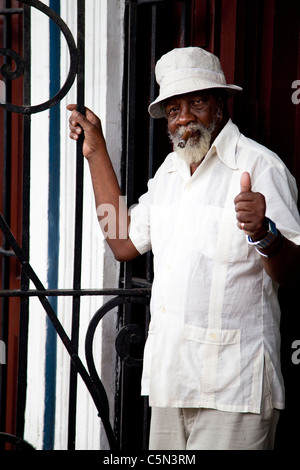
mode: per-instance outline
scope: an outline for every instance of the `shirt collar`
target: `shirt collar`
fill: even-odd
[[[206,156],[207,159],[215,152],[216,152],[220,160],[231,169],[238,169],[236,158],[236,152],[237,144],[241,134],[237,126],[229,119],[228,121],[220,133],[219,133]]]
[[[221,161],[227,166],[232,169],[236,170],[238,167],[236,161],[236,153],[237,143],[241,134],[237,126],[229,119],[225,126],[218,135],[213,143],[206,156],[205,159],[206,160],[216,154]],[[181,159],[177,155],[175,151],[171,155],[171,164],[169,168],[168,167],[168,172],[178,171],[182,176],[186,178],[190,178],[190,170],[188,164]]]

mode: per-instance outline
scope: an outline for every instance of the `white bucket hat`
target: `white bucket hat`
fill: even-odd
[[[148,109],[150,114],[153,118],[158,118],[165,117],[163,101],[170,97],[195,91],[211,89],[223,89],[229,95],[242,91],[240,86],[226,84],[226,79],[219,60],[216,56],[198,47],[187,47],[185,48],[176,48],[161,57],[156,64],[155,72],[157,82],[160,87],[160,92],[158,98],[150,104]]]

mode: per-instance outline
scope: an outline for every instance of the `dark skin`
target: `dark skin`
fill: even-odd
[[[224,102],[215,96],[208,93],[201,93],[191,93],[170,98],[165,102],[165,109],[168,126],[168,130],[173,134],[179,129],[184,128],[194,123],[199,123],[207,127],[211,125],[217,114],[219,114],[215,131],[213,132],[211,143],[221,131],[228,119],[227,113],[223,113],[224,107]],[[191,165],[191,175],[196,170],[200,163]],[[193,133],[192,137],[196,138],[197,134]]]
[[[117,219],[128,226],[130,219],[126,207],[119,204],[120,189],[108,154],[100,120],[90,110],[86,110],[86,117],[76,111],[76,105],[70,105],[66,107],[72,112],[69,122],[71,140],[77,140],[83,129],[85,133],[83,152],[89,164],[97,208],[101,204],[111,204],[116,208]],[[226,103],[219,95],[212,92],[198,92],[175,96],[167,100],[165,106],[168,130],[173,134],[178,130],[186,127],[193,123],[201,123],[208,128],[216,119],[216,127],[212,135],[211,144],[226,124],[229,118]],[[241,177],[241,190],[234,200],[238,227],[255,240],[260,240],[267,234],[265,219],[267,211],[264,195],[252,191],[250,174],[244,172]],[[261,261],[266,272],[272,279],[281,285],[290,285],[300,281],[300,248],[283,236],[283,242],[278,252],[271,258],[261,257]],[[139,255],[128,235],[127,239],[106,239],[118,261],[124,261],[132,259]],[[267,254],[275,252],[279,243],[279,238],[261,252]],[[191,165],[191,175],[196,170],[200,163]],[[197,138],[197,134],[193,134],[193,138]]]
[[[116,237],[112,238],[107,237],[106,239],[115,257],[119,261],[128,261],[138,256],[139,254],[129,237],[119,237],[119,233],[128,233],[128,228],[130,221],[128,210],[122,198],[120,187],[107,150],[105,138],[104,138],[100,119],[90,110],[86,108],[86,117],[76,110],[77,106],[72,104],[67,107],[72,113],[69,119],[70,138],[76,141],[81,133],[84,131],[83,153],[89,165],[95,200],[96,209],[102,205],[110,205],[115,209],[116,217]],[[105,217],[98,217],[103,232],[105,228],[102,224]]]

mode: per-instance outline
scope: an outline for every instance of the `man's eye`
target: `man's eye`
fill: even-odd
[[[178,111],[178,108],[174,106],[175,107],[168,108],[167,110],[167,114],[172,116],[173,115]]]
[[[204,101],[203,100],[199,98],[199,99],[194,100],[193,104],[195,104],[193,105],[200,107],[198,106],[202,106],[204,105]]]

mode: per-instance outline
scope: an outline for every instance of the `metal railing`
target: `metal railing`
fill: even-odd
[[[57,13],[38,0],[19,0],[25,6],[17,12],[23,14],[24,46],[23,58],[9,48],[1,49],[0,55],[10,57],[15,63],[14,71],[7,64],[1,68],[1,73],[7,82],[23,75],[24,90],[23,95],[23,106],[6,103],[1,105],[7,112],[16,113],[23,115],[23,143],[22,244],[18,243],[3,215],[0,215],[0,225],[5,241],[0,253],[4,257],[16,257],[21,267],[21,289],[4,289],[0,291],[0,297],[8,299],[15,297],[20,298],[20,331],[18,373],[16,437],[0,432],[0,442],[15,443],[17,448],[24,448],[27,444],[23,442],[26,394],[26,385],[29,297],[38,298],[70,357],[71,363],[69,404],[68,449],[75,449],[76,404],[77,376],[81,377],[93,400],[99,416],[105,429],[110,448],[116,450],[119,446],[118,438],[110,421],[108,399],[105,390],[96,370],[93,355],[93,343],[95,331],[103,316],[115,308],[129,304],[141,304],[145,306],[149,304],[150,287],[94,290],[81,289],[82,214],[83,202],[83,179],[82,136],[77,143],[75,230],[73,281],[73,290],[45,289],[29,261],[29,236],[30,232],[29,219],[30,184],[30,116],[55,106],[65,97],[77,77],[77,101],[79,110],[84,113],[84,66],[85,52],[84,48],[85,26],[85,0],[77,0],[77,44],[68,27]],[[30,7],[38,9],[54,22],[65,37],[70,52],[70,69],[65,83],[55,96],[43,103],[35,106],[30,105]],[[106,295],[115,297],[100,308],[94,315],[86,332],[85,350],[87,369],[83,364],[78,354],[78,334],[81,296]],[[116,340],[116,349],[124,363],[132,364],[136,361],[129,355],[128,344],[144,340],[136,325],[126,325],[120,332]],[[54,296],[71,296],[73,300],[71,338],[67,334],[58,319],[49,299]],[[0,11],[0,14],[13,14],[12,10]],[[30,280],[36,289],[29,289]]]

